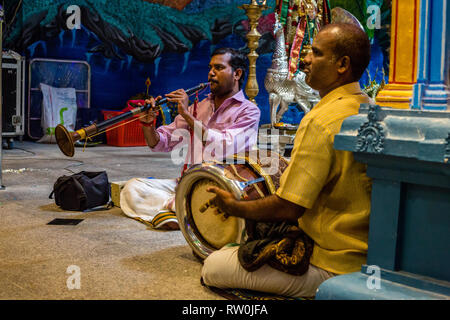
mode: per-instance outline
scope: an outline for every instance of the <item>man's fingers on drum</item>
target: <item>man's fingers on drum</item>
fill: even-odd
[[[229,216],[226,214],[218,207],[216,205],[214,202],[214,199],[210,199],[199,208],[200,213],[204,213],[208,208],[215,209],[217,209],[212,212],[217,215],[223,214],[225,216],[224,220],[225,219]]]
[[[207,202],[202,205],[199,209],[200,213],[202,213],[206,211],[211,205],[210,200],[207,201]]]
[[[223,212],[220,208],[216,207],[215,209],[216,209],[214,212],[215,215],[219,215],[224,213]]]
[[[218,193],[217,190],[220,190],[216,187],[212,186],[207,188],[207,192],[215,193],[216,194]]]
[[[216,205],[214,201],[214,198],[207,201],[207,202],[202,205],[199,209],[200,213],[206,212],[205,211],[209,208],[216,208]]]
[[[221,210],[222,209],[216,208],[216,210],[214,212],[215,215],[219,215],[221,220],[224,221],[229,217],[229,215]]]
[[[221,215],[221,220],[224,221],[230,216],[224,212],[218,207],[216,206],[214,202],[214,198],[209,200],[205,203],[199,208],[200,213],[204,213],[208,208],[215,209],[213,212],[216,215]]]

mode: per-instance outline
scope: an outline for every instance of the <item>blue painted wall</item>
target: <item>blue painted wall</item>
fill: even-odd
[[[5,46],[24,55],[28,61],[34,58],[46,58],[87,61],[91,67],[91,110],[82,110],[80,114],[82,118],[78,126],[83,126],[93,120],[102,120],[101,109],[121,110],[129,98],[138,93],[146,91],[145,80],[150,77],[151,83],[149,93],[156,96],[181,88],[189,88],[207,80],[208,64],[212,50],[217,47],[246,48],[246,19],[245,12],[237,7],[250,1],[242,0],[193,0],[181,11],[161,5],[141,0],[120,1],[88,0],[24,0],[21,8],[14,19],[15,23],[8,31]],[[270,122],[268,95],[264,87],[264,78],[271,63],[273,44],[272,28],[268,19],[259,23],[262,37],[256,71],[260,91],[255,100],[261,109],[261,124]],[[85,20],[87,16],[82,16],[81,29],[68,30],[65,26],[68,15],[64,12],[68,5],[77,4],[89,11],[89,21]],[[383,61],[383,54],[374,40],[374,55],[369,69],[373,78],[377,69],[379,80]],[[303,115],[292,105],[282,118],[282,122],[297,123]],[[146,42],[147,57],[137,50],[130,50],[141,46],[134,44],[130,46],[131,40]],[[181,32],[183,26],[198,31],[201,36],[190,38]],[[263,13],[263,18],[272,15],[276,0],[269,0],[268,3],[271,8]],[[112,37],[101,33],[108,28],[113,28]],[[7,22],[12,20],[11,13],[13,7],[9,7],[7,14]],[[367,84],[367,75],[360,80],[362,85]],[[94,22],[96,14],[103,22]],[[169,48],[172,43],[176,43],[175,48]]]

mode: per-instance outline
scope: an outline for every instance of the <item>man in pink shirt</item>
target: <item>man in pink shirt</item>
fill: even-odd
[[[167,152],[176,151],[178,147],[188,146],[185,159],[185,166],[195,164],[214,159],[219,161],[236,153],[247,151],[256,145],[260,111],[257,106],[245,98],[242,89],[245,76],[246,64],[246,57],[232,48],[219,48],[213,52],[209,65],[208,80],[210,84],[211,94],[196,105],[189,106],[189,99],[183,88],[166,94],[167,100],[178,104],[178,114],[171,124],[155,128],[153,123],[157,113],[150,108],[145,117],[141,118],[141,123],[146,141],[151,150],[157,152]],[[176,179],[148,179],[134,178],[127,182],[121,192],[121,207],[124,213],[131,217],[148,222],[155,228],[164,229],[179,229],[175,213],[174,202]],[[180,152],[172,152],[172,160],[176,162],[180,160],[175,158]],[[155,99],[150,99],[145,102],[155,105]]]

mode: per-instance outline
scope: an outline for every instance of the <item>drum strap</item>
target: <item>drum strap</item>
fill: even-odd
[[[249,180],[245,178],[240,175],[239,174],[234,164],[231,164],[230,166],[233,170],[236,176],[238,177],[244,181],[248,181]],[[255,184],[253,185],[256,191],[257,191],[261,198],[265,197],[264,193],[262,191],[258,186],[258,185]]]
[[[243,160],[247,163],[257,172],[263,177],[265,178],[266,184],[269,189],[270,193],[273,194],[277,191],[271,177],[264,171],[263,167],[259,161],[259,160],[255,161],[250,158],[251,157],[245,156],[240,156],[235,154],[234,156],[233,156],[235,160],[239,160],[239,159]]]

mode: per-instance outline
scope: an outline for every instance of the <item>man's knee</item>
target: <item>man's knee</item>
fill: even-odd
[[[211,285],[213,279],[217,278],[216,274],[217,275],[220,275],[220,269],[223,264],[220,263],[220,260],[218,256],[217,251],[215,251],[206,258],[203,262],[203,266],[201,271],[201,275],[203,280],[206,285]]]
[[[221,283],[220,279],[224,278],[228,278],[227,273],[233,272],[234,268],[232,264],[233,262],[234,248],[227,248],[216,251],[212,253],[204,260],[202,269],[201,274],[203,280],[206,285],[210,285],[217,286]]]

